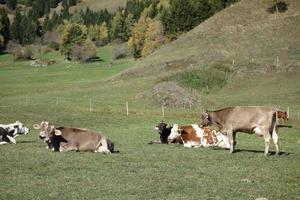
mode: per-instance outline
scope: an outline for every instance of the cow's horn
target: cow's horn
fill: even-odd
[[[40,130],[40,125],[39,124],[35,124],[34,123],[33,128],[38,130],[39,128]]]
[[[62,135],[62,132],[59,130],[55,129],[55,135],[58,136]]]

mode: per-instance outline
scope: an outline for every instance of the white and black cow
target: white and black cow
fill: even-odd
[[[14,122],[16,123],[6,124],[0,124],[0,145],[5,144],[11,143],[16,144],[16,140],[15,138],[20,135],[25,135],[29,133],[30,131],[30,129],[24,126],[24,124],[18,121]]]

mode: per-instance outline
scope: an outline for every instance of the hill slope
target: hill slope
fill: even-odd
[[[126,5],[127,0],[82,0],[81,2],[76,5],[69,8],[70,13],[74,13],[77,11],[84,10],[88,7],[90,9],[94,11],[98,11],[106,9],[110,12],[115,12],[118,8],[123,7],[127,6]],[[56,8],[50,10],[52,15],[54,11],[58,13],[60,13],[63,9],[61,2]]]
[[[148,57],[136,65],[136,67],[126,72],[126,76],[132,74],[155,75],[158,71],[161,75],[163,71],[173,71],[179,69],[184,70],[187,68],[213,64],[214,63],[230,63],[234,62],[235,65],[252,66],[259,68],[272,64],[289,65],[293,65],[295,70],[299,66],[300,56],[300,33],[300,2],[296,0],[285,0],[288,4],[288,9],[285,13],[273,14],[266,11],[269,6],[264,1],[258,0],[249,1],[243,0],[233,5],[218,13],[207,20],[191,31],[183,35],[173,42],[158,50]]]
[[[88,6],[91,10],[96,11],[103,9],[106,9],[111,12],[117,11],[116,10],[120,7],[125,7],[126,5],[127,0],[83,0],[83,1],[79,3],[75,6],[71,7],[71,12],[73,12],[76,10],[86,9]]]

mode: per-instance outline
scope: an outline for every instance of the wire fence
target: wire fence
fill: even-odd
[[[201,114],[208,108],[210,110],[214,110],[214,106],[210,106],[205,108],[198,105],[192,107],[190,106],[182,106],[181,108],[177,108],[169,107],[163,104],[159,105],[150,103],[147,101],[132,99],[134,100],[123,101],[119,100],[111,101],[109,99],[86,97],[38,97],[26,96],[22,98],[18,97],[12,97],[0,100],[0,112],[1,109],[18,107],[41,106],[41,107],[45,106],[49,108],[63,108],[77,112],[91,112],[89,113],[98,112],[102,112],[117,113],[126,116],[134,115],[138,115],[161,116],[162,120],[166,117],[175,116],[181,116],[193,118],[196,116],[199,118]],[[275,107],[287,111],[289,118],[299,123],[300,121],[300,110],[292,110],[290,105],[283,109],[282,107],[275,105],[263,105],[266,106]]]

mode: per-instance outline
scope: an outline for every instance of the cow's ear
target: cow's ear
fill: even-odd
[[[38,124],[34,124],[33,127],[34,129],[39,130],[40,129],[40,125]]]
[[[62,132],[59,130],[55,129],[55,135],[58,136],[62,135]]]

